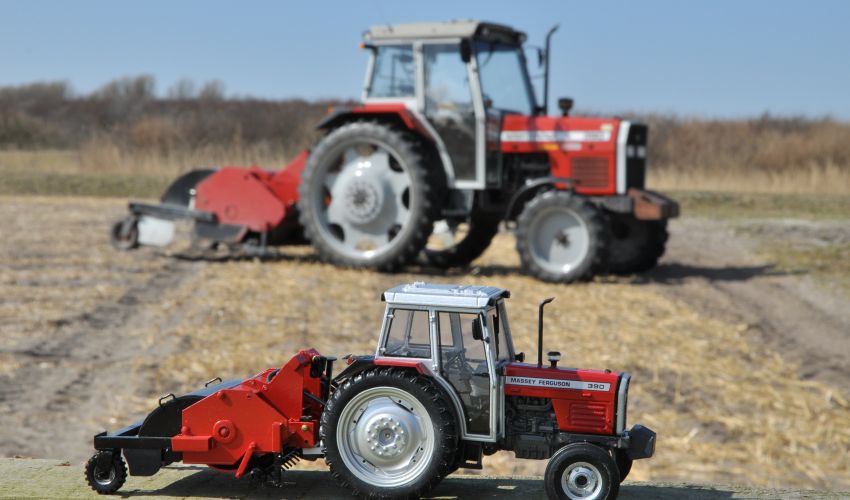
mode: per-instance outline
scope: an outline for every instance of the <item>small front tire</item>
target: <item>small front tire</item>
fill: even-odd
[[[564,447],[554,454],[547,465],[544,478],[546,492],[549,499],[590,500],[608,500],[617,498],[619,488],[619,473],[615,461],[607,451],[595,445],[588,443],[574,443]]]
[[[127,467],[119,451],[114,452],[106,451],[99,451],[88,460],[85,469],[85,474],[87,482],[93,490],[100,494],[110,494],[115,492],[121,488],[126,480],[127,476]],[[106,462],[110,465],[104,467],[102,462]],[[106,454],[112,455],[108,458]]]
[[[547,282],[569,283],[579,280],[588,280],[603,269],[607,260],[609,233],[600,210],[585,198],[566,191],[552,190],[537,195],[527,203],[517,220],[516,233],[516,246],[524,272]]]

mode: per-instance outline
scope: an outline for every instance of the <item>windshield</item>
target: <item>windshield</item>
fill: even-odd
[[[530,115],[534,113],[535,102],[528,77],[524,59],[520,47],[492,42],[484,42],[478,41],[476,45],[476,54],[484,101],[489,101],[489,106],[502,111]]]
[[[414,66],[413,49],[411,45],[387,45],[378,47],[376,51],[372,76],[368,92],[369,97],[376,98],[406,97],[414,95],[414,83],[415,75]]]

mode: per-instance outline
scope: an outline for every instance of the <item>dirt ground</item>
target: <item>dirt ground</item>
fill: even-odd
[[[840,276],[770,266],[772,252],[798,242],[843,246],[850,240],[850,224],[846,220],[812,221],[686,218],[673,222],[669,251],[659,268],[641,277],[607,278],[567,287],[540,283],[519,274],[511,236],[503,233],[474,268],[441,276],[424,272],[384,274],[338,269],[315,261],[309,248],[290,248],[275,262],[238,261],[204,262],[176,259],[146,248],[129,254],[113,251],[105,238],[108,223],[124,211],[124,201],[75,198],[0,197],[0,422],[0,455],[83,461],[91,452],[91,435],[142,418],[163,394],[191,390],[214,376],[238,377],[285,362],[296,349],[311,345],[330,355],[372,351],[382,306],[379,292],[393,285],[416,280],[492,284],[511,289],[510,317],[517,349],[535,354],[536,303],[545,295],[559,297],[547,312],[547,348],[559,347],[568,365],[629,370],[635,377],[630,396],[630,421],[645,423],[660,433],[657,457],[635,464],[634,479],[842,489],[850,487],[850,407],[846,399],[850,374],[850,295]],[[490,458],[484,472],[495,474],[540,474],[542,463],[517,460],[503,452]]]

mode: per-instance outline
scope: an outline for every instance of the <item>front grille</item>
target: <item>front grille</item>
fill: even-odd
[[[594,188],[603,188],[609,186],[609,163],[607,159],[602,157],[573,157],[571,163],[571,177],[577,187]]]
[[[606,405],[597,403],[573,403],[570,405],[569,420],[569,424],[574,427],[585,428],[605,428],[606,415]]]

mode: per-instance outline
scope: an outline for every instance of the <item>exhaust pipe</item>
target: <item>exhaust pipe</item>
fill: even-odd
[[[550,303],[554,300],[554,297],[549,297],[540,302],[539,306],[538,327],[538,362],[537,364],[538,368],[542,368],[543,350],[543,314],[544,306]]]
[[[554,32],[558,30],[559,26],[560,25],[556,24],[549,29],[545,38],[544,84],[543,97],[543,106],[542,106],[544,115],[548,115],[549,87],[549,77],[550,55],[551,38]]]

